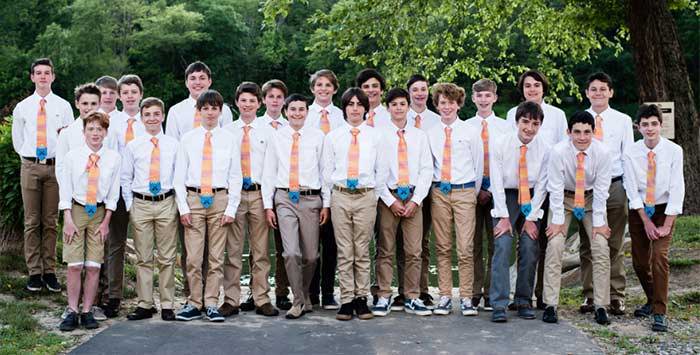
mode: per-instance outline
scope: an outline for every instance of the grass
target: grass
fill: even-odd
[[[700,263],[700,259],[682,258],[671,258],[669,261],[669,266],[672,267],[680,268],[685,267],[689,267],[695,265],[699,265]]]
[[[32,315],[36,311],[45,309],[47,307],[34,302],[19,301],[13,302],[8,302],[0,301],[0,345],[0,354],[24,354],[28,353],[49,354],[58,353],[63,351],[72,345],[70,338],[65,338],[56,334],[50,333],[43,329],[38,322]]]
[[[670,317],[684,320],[699,319],[700,317],[700,291],[694,291],[678,295],[675,295],[670,298],[667,311]]]
[[[61,304],[65,304],[68,302],[62,293],[54,293],[44,289],[38,293],[28,292],[25,287],[28,278],[24,276],[18,277],[11,276],[4,273],[0,273],[0,293],[12,295],[19,300],[37,300],[43,298],[50,298],[54,302]]]
[[[603,340],[607,342],[615,345],[617,350],[625,353],[626,354],[631,354],[638,353],[642,351],[639,347],[632,342],[628,336],[621,335],[607,328],[597,327],[589,330],[597,338]]]
[[[8,272],[17,271],[26,274],[27,270],[26,264],[23,257],[21,255],[8,254],[4,255],[0,255],[0,272]]]
[[[676,221],[674,229],[672,244],[675,247],[681,247],[700,248],[700,216],[681,216]]]

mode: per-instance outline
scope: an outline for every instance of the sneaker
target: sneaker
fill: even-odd
[[[107,303],[101,307],[104,312],[105,316],[109,318],[114,318],[118,316],[119,315],[120,303],[120,299],[112,298],[110,298]]]
[[[474,306],[472,305],[471,300],[470,298],[463,298],[460,303],[460,306],[461,312],[463,316],[477,316],[478,314],[478,309]]]
[[[50,292],[60,293],[62,290],[61,286],[57,279],[55,274],[53,273],[43,274],[42,280],[44,284]]]
[[[409,314],[414,314],[420,316],[430,316],[433,312],[425,306],[423,302],[419,297],[415,299],[411,299],[407,300],[404,304],[404,311]]]
[[[249,295],[246,301],[240,304],[240,310],[246,312],[252,311],[256,308],[252,294],[250,295]]]
[[[176,314],[176,319],[182,321],[190,321],[196,319],[201,319],[202,315],[200,310],[188,303],[183,306]]]
[[[518,305],[518,309],[517,313],[519,318],[531,320],[536,318],[535,312],[531,305],[529,303],[525,303],[525,304]]]
[[[274,308],[270,302],[263,304],[262,306],[256,307],[256,314],[262,315],[270,317],[279,315],[279,311],[275,308]]]
[[[99,327],[99,325],[96,320],[92,312],[89,312],[85,313],[81,313],[80,316],[80,324],[86,329],[95,329]]]
[[[595,322],[601,325],[609,325],[610,321],[606,310],[604,307],[598,307],[595,312]]]
[[[30,275],[30,276],[26,285],[26,289],[31,292],[39,292],[43,289],[44,284],[42,280],[42,276],[40,274],[36,274],[34,275]]]
[[[286,313],[285,318],[288,319],[297,319],[304,315],[303,306],[292,306]]]
[[[172,321],[176,320],[175,315],[172,309],[162,309],[161,312],[161,319],[164,321]]]
[[[554,306],[547,306],[544,311],[542,320],[547,323],[557,323],[558,321],[557,312]]]
[[[472,297],[471,300],[471,304],[475,306],[475,307],[479,307],[481,301],[481,297]]]
[[[501,323],[507,322],[506,308],[495,308],[493,311],[491,319],[492,322]]]
[[[222,316],[227,317],[239,314],[239,307],[231,305],[232,304],[227,303],[223,303],[222,306],[219,307],[218,311]]]
[[[432,310],[435,306],[435,305],[433,301],[433,297],[428,293],[421,293],[419,297],[419,298],[423,303],[427,309]]]
[[[452,311],[452,302],[450,297],[446,296],[441,296],[438,305],[434,308],[433,313],[437,315],[447,315],[451,313]]]
[[[339,310],[336,315],[336,319],[339,320],[344,321],[351,320],[353,315],[354,309],[354,302],[350,302],[342,304]]]
[[[613,301],[612,299],[609,308],[609,310],[610,314],[618,316],[624,315],[626,309],[625,305],[624,300],[620,299],[614,299]]]
[[[645,318],[650,316],[652,313],[652,305],[649,303],[647,303],[642,306],[636,309],[635,308],[634,315],[636,317],[641,317]]]
[[[65,320],[68,315],[68,314],[72,312],[71,308],[68,306],[67,305],[60,317],[63,321],[64,318]]]
[[[365,297],[358,297],[354,299],[355,311],[359,319],[364,320],[372,319],[374,317],[367,304],[367,298]]]
[[[595,311],[594,300],[591,298],[585,298],[579,309],[580,313],[591,313]]]
[[[654,314],[653,317],[652,331],[661,332],[667,332],[668,328],[668,324],[665,315],[661,314]]]
[[[507,309],[509,311],[517,311],[517,305],[513,302],[512,301],[508,304]]]
[[[391,308],[389,305],[389,299],[384,297],[380,297],[377,302],[377,304],[373,306],[371,311],[373,315],[378,316],[385,316],[389,314],[392,310],[393,308],[393,303]]]
[[[79,325],[78,314],[75,312],[67,308],[68,313],[65,316],[59,326],[60,331],[72,331],[76,329]]]
[[[542,310],[546,309],[546,305],[539,297],[536,302],[536,305],[537,309]]]
[[[291,301],[289,299],[287,295],[283,296],[276,297],[276,301],[275,304],[278,309],[287,311],[291,309],[292,305]]]
[[[490,303],[490,299],[488,298],[484,298],[484,303],[483,310],[486,311],[493,311],[493,308],[491,304]]]
[[[141,307],[137,307],[133,312],[127,315],[127,319],[130,320],[139,320],[152,318],[153,314],[150,309],[146,309]]]
[[[97,306],[93,306],[91,309],[91,313],[93,314],[95,320],[98,321],[104,321],[108,319],[104,311],[101,307]]]
[[[333,294],[329,294],[331,295],[323,295],[322,298],[322,308],[325,310],[336,310],[340,308],[340,306],[336,300]]]
[[[215,306],[207,306],[206,309],[206,313],[204,317],[206,319],[210,321],[211,322],[224,322],[225,318],[218,312],[218,308]]]
[[[393,311],[403,311],[404,307],[405,300],[405,296],[402,294],[400,294],[395,297],[394,298],[390,308]]]

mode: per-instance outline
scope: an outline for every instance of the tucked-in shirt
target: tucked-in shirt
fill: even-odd
[[[344,125],[345,121],[344,116],[342,110],[331,103],[325,108],[314,102],[309,108],[307,117],[306,118],[304,126],[307,127],[311,127],[321,129],[320,121],[321,115],[321,111],[324,109],[328,111],[329,115],[330,130],[333,130]]]
[[[80,147],[86,144],[85,140],[83,119],[79,116],[66,128],[62,129],[58,137],[58,144],[56,150],[56,174],[59,185],[63,182],[61,180],[64,175],[61,172],[64,165],[64,159],[67,153],[72,150]],[[116,136],[110,126],[103,141],[103,146],[112,150],[117,150]]]
[[[465,184],[471,182],[475,182],[475,187],[476,191],[480,191],[483,172],[483,147],[480,134],[480,130],[476,130],[470,127],[463,121],[457,119],[449,126],[452,128],[451,139],[451,184]],[[427,132],[433,158],[433,181],[437,182],[441,181],[444,145],[446,137],[445,132],[446,125],[441,121]]]
[[[511,133],[499,139],[490,155],[492,159],[490,163],[491,177],[491,191],[493,195],[494,207],[491,212],[491,216],[495,218],[505,218],[509,217],[508,209],[506,204],[505,189],[519,189],[520,182],[519,180],[520,150],[523,145],[516,131]],[[531,198],[531,213],[525,218],[530,221],[536,221],[544,215],[541,206],[546,196],[547,174],[547,161],[550,148],[538,135],[531,142],[524,145],[527,147],[526,158],[528,177],[528,187],[535,190]]]
[[[374,128],[381,128],[387,126],[391,124],[391,116],[387,109],[384,105],[380,104],[371,111],[375,112],[374,123]],[[369,119],[369,113],[366,114],[366,119]]]
[[[273,199],[275,188],[289,188],[289,180],[291,149],[293,142],[293,135],[296,131],[288,125],[279,129],[271,135],[271,140],[267,147],[265,159],[262,188],[263,204],[265,209],[273,208]],[[322,179],[322,154],[324,135],[321,130],[311,127],[304,127],[297,132],[300,133],[298,145],[298,169],[299,186],[301,190],[311,189],[316,190],[321,189],[321,195],[323,202],[323,207],[330,207],[330,192],[329,187],[323,184]]]
[[[512,125],[508,124],[508,122],[492,114],[485,118],[478,115],[478,114],[464,122],[473,129],[479,132],[479,138],[481,138],[482,125],[482,121],[486,121],[488,125],[488,136],[489,158],[490,163],[493,159],[493,153],[496,143],[513,132]],[[489,164],[489,174],[492,174],[493,165]]]
[[[151,156],[154,146],[151,140],[152,136],[146,132],[129,143],[122,152],[122,165],[121,180],[122,194],[127,210],[130,210],[133,200],[133,192],[148,196],[152,195],[149,189],[151,161]],[[158,140],[159,154],[160,163],[159,170],[160,176],[159,181],[161,185],[161,194],[165,193],[173,189],[173,180],[178,146],[178,142],[173,138],[165,135],[161,132],[155,136]]]
[[[411,107],[407,115],[408,124],[415,127],[415,120],[417,115],[421,115],[421,129],[426,132],[441,121],[440,115],[426,108],[423,112],[418,113]]]
[[[262,116],[258,117],[257,120],[260,120],[266,124],[270,127],[274,129],[272,122],[275,121],[279,123],[278,128],[279,130],[279,127],[288,125],[288,120],[284,118],[280,113],[280,115],[277,119],[273,119],[267,112]]]
[[[553,216],[551,223],[556,224],[563,224],[565,220],[564,209],[564,190],[575,192],[577,160],[578,150],[570,140],[559,143],[553,147],[548,160],[547,189],[549,193],[550,207]],[[602,143],[594,139],[585,151],[584,167],[585,173],[585,191],[593,190],[593,201],[592,205],[593,215],[593,226],[597,228],[606,224],[606,202],[609,195],[609,189],[611,182],[610,170],[611,164],[610,154]]]
[[[73,199],[80,204],[85,205],[88,186],[88,169],[89,157],[92,153],[97,153],[100,157],[97,163],[99,170],[98,186],[96,197],[96,202],[105,204],[106,209],[114,211],[116,207],[119,196],[119,185],[121,158],[117,152],[104,146],[98,151],[94,152],[85,143],[67,153],[65,157],[65,165],[62,178],[63,184],[59,186],[59,210],[71,209]]]
[[[411,200],[417,204],[420,205],[429,192],[432,179],[432,158],[428,138],[425,132],[408,124],[408,121],[404,129],[404,138],[406,142],[409,178],[409,185],[414,186],[414,190]],[[386,183],[388,189],[384,189],[384,193],[381,197],[382,201],[389,207],[397,200],[389,190],[398,189],[399,173],[399,166],[398,147],[400,139],[398,133],[400,129],[392,122],[387,126],[381,128],[383,146],[382,151],[386,158],[389,167]]]
[[[12,141],[14,149],[20,156],[29,157],[36,157],[37,129],[37,118],[40,107],[41,96],[36,92],[18,103],[13,111],[12,132]],[[45,107],[46,113],[47,135],[47,158],[55,158],[58,140],[58,130],[69,125],[73,122],[73,113],[70,104],[65,100],[51,92],[45,98],[46,102]]]
[[[166,127],[165,134],[177,139],[180,140],[185,133],[195,128],[194,125],[194,120],[196,108],[196,100],[189,96],[188,98],[171,107],[168,112],[166,120]],[[224,104],[219,119],[219,127],[222,127],[233,121],[233,116],[231,110],[228,105]]]
[[[323,151],[324,176],[323,180],[329,189],[334,185],[347,187],[348,155],[353,137],[350,129],[357,128],[361,131],[357,136],[359,148],[358,181],[357,188],[374,188],[377,200],[381,195],[382,190],[386,188],[386,180],[388,172],[388,168],[381,141],[382,137],[378,130],[363,123],[359,127],[353,127],[347,123],[332,131],[325,136]]]
[[[224,213],[226,216],[234,217],[240,201],[242,182],[239,145],[235,143],[235,136],[229,131],[217,127],[209,131],[213,134],[211,138],[212,148],[212,188],[228,188],[228,203]],[[202,160],[206,129],[202,126],[183,135],[179,145],[175,168],[175,173],[173,182],[176,193],[178,208],[181,215],[190,213],[190,209],[187,203],[187,187],[201,188]]]
[[[553,146],[561,142],[569,139],[567,134],[568,124],[564,111],[543,101],[541,105],[544,115],[544,119],[537,135],[548,145]],[[517,131],[516,116],[517,106],[510,109],[507,114],[507,120]]]
[[[116,148],[121,154],[124,150],[126,145],[126,134],[128,127],[128,120],[130,117],[125,114],[126,118],[125,120],[115,120],[117,121],[110,120],[110,130],[109,130],[112,135],[111,141],[116,143]],[[134,138],[136,138],[147,134],[145,126],[142,121],[139,112],[134,118],[135,120],[132,126],[134,134]]]
[[[623,165],[624,153],[628,147],[634,143],[633,126],[631,117],[609,107],[598,115],[602,116],[603,138],[603,142],[607,148],[612,160],[611,173],[612,178],[622,176],[624,171]],[[597,114],[590,107],[587,111],[595,118]]]
[[[270,136],[274,130],[271,126],[267,125],[265,121],[257,117],[248,126],[252,127],[249,131],[250,151],[251,178],[253,183],[262,184],[263,167],[265,158],[265,154]],[[235,143],[240,151],[244,133],[243,128],[247,124],[241,118],[223,127],[235,136]],[[239,154],[238,158],[241,158]]]
[[[683,151],[680,146],[665,138],[661,138],[659,142],[653,149],[649,149],[641,139],[629,146],[625,153],[624,164],[624,186],[628,196],[630,209],[643,209],[647,188],[648,154],[651,151],[655,153],[656,170],[655,179],[655,204],[667,204],[665,214],[670,216],[682,214],[685,191],[685,187],[683,171]]]

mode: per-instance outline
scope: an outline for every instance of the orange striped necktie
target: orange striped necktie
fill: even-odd
[[[407,144],[405,138],[405,129],[401,129],[397,131],[399,137],[398,150],[398,183],[397,194],[400,198],[403,201],[407,200],[410,195],[410,184],[408,157],[408,153]]]
[[[532,209],[531,206],[531,199],[529,187],[528,173],[526,156],[527,152],[527,146],[522,144],[520,148],[519,171],[519,199],[520,209],[525,217],[529,216]]]
[[[653,151],[649,151],[647,156],[648,160],[647,173],[646,188],[645,207],[644,207],[646,215],[650,218],[654,215],[655,211],[655,185],[656,169],[655,154]]]
[[[37,129],[36,140],[36,158],[39,160],[45,160],[48,154],[47,139],[47,123],[46,102],[45,98],[41,98],[39,105],[39,110],[37,116],[37,124],[36,131]]]
[[[201,112],[195,108],[195,113],[194,117],[193,126],[195,128],[197,128],[201,126]]]
[[[252,127],[246,124],[243,128],[243,132],[244,132],[241,143],[241,166],[243,178],[243,188],[248,189],[252,186],[251,159],[251,153],[250,138],[249,133]]]
[[[127,121],[127,127],[125,135],[125,144],[127,144],[133,140],[134,138],[134,130],[133,125],[136,120],[134,117],[130,117]]]
[[[153,145],[149,170],[149,190],[153,196],[160,194],[161,189],[160,174],[160,151],[157,137],[152,137],[150,140]]]
[[[445,132],[445,140],[443,150],[440,189],[443,194],[447,195],[451,190],[451,144],[452,146],[451,139],[452,128],[448,126],[444,128]]]
[[[211,131],[207,131],[205,134],[202,157],[200,187],[200,201],[203,207],[207,210],[213,203],[213,189],[212,185],[213,171],[213,160],[212,154],[213,150],[211,141],[212,135]]]
[[[350,190],[354,190],[358,187],[359,169],[359,157],[360,153],[359,149],[358,138],[360,131],[358,128],[352,128],[350,132],[352,134],[350,148],[348,154],[348,163],[347,182],[347,186]]]
[[[420,114],[417,114],[415,118],[415,122],[414,127],[420,129],[422,125],[422,116],[421,118]]]
[[[290,156],[289,186],[288,196],[293,203],[298,203],[300,197],[299,190],[300,192],[299,177],[299,143],[300,133],[295,131],[292,135],[293,139]]]
[[[279,128],[280,122],[276,120],[272,120],[270,123],[270,124],[276,131]]]
[[[483,168],[482,189],[488,189],[490,186],[490,182],[489,145],[489,140],[488,123],[485,118],[481,122],[482,127],[481,136],[483,147]]]
[[[583,152],[578,152],[577,157],[577,162],[575,178],[575,188],[574,203],[573,214],[578,220],[582,220],[585,214],[585,166],[584,168],[585,156],[586,154]]]
[[[97,163],[101,157],[95,153],[91,153],[88,159],[88,163],[86,167],[88,174],[88,183],[86,192],[86,196],[85,211],[91,219],[96,212],[97,208],[97,194],[99,181],[99,177],[100,171]]]
[[[376,114],[374,111],[370,111],[368,115],[368,119],[366,120],[366,124],[371,127],[374,127],[375,124],[374,119]]]
[[[599,141],[603,141],[604,134],[603,127],[603,119],[601,115],[597,114],[595,117],[595,123],[594,138],[598,139]]]
[[[320,129],[324,132],[322,133],[326,134],[330,131],[330,127],[329,114],[327,110],[323,109],[321,110],[320,125]]]

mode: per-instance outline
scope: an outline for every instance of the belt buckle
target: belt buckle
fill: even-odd
[[[47,163],[47,159],[40,160],[36,159],[35,158],[35,162],[39,164],[46,165]]]

